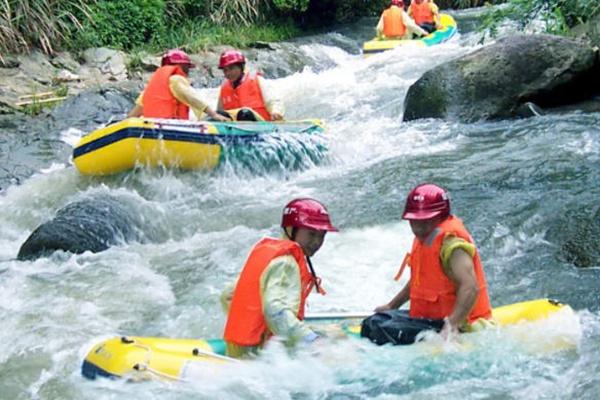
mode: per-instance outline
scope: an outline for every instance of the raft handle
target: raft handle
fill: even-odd
[[[121,342],[125,344],[131,344],[135,342],[133,339],[129,339],[128,337],[124,336],[121,337]]]
[[[554,299],[548,299],[548,302],[553,305],[556,306],[562,306],[562,303]]]

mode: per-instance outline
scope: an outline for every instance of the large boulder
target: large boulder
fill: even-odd
[[[598,51],[585,42],[551,35],[516,35],[503,38],[493,44],[428,71],[414,84],[409,88],[405,103],[404,121],[422,118],[447,118],[470,122],[478,120],[498,119],[519,116],[526,104],[531,102],[543,107],[552,107],[575,103],[591,97],[600,90],[600,64]]]
[[[141,241],[145,240],[140,220],[135,217],[135,212],[129,208],[127,204],[115,197],[109,196],[100,196],[94,198],[73,202],[58,210],[55,217],[36,228],[20,248],[17,259],[22,260],[31,260],[47,255],[57,250],[61,250],[78,254],[86,251],[97,252],[103,251],[113,245],[133,241]]]

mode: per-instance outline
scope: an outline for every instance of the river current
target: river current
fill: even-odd
[[[410,85],[429,68],[476,49],[476,33],[462,33],[446,44],[424,49],[398,49],[365,59],[340,48],[318,43],[302,44],[309,53],[325,52],[334,66],[321,71],[306,70],[273,82],[286,101],[289,119],[311,117],[326,121],[329,151],[325,161],[302,170],[257,175],[227,168],[215,172],[137,171],[108,178],[83,178],[40,129],[34,139],[45,144],[26,156],[35,159],[33,175],[5,188],[0,194],[0,399],[389,399],[462,398],[501,399],[595,399],[600,391],[600,265],[580,270],[565,260],[560,250],[566,225],[582,223],[585,215],[598,207],[600,183],[600,114],[572,112],[516,120],[467,124],[433,119],[402,123],[403,100]],[[450,189],[454,213],[464,220],[479,246],[494,306],[547,296],[572,305],[577,315],[501,331],[493,330],[472,335],[469,349],[446,343],[434,355],[422,348],[381,347],[351,340],[322,344],[315,356],[310,348],[292,356],[275,343],[258,362],[192,371],[186,383],[87,381],[80,374],[81,361],[91,346],[104,338],[117,335],[219,338],[225,320],[218,297],[225,285],[235,279],[252,245],[264,235],[278,236],[281,207],[294,197],[311,196],[326,204],[340,232],[329,234],[313,262],[328,292],[327,296],[311,295],[308,312],[369,310],[389,300],[403,285],[392,279],[413,238],[407,223],[400,220],[406,194],[417,182],[434,181]],[[19,246],[35,228],[68,203],[105,193],[138,205],[135,209],[160,242],[120,244],[100,253],[75,255],[60,252],[31,262],[15,261]],[[63,142],[73,144],[84,132],[71,128],[57,134]],[[561,336],[574,345],[556,352],[545,339]],[[202,89],[207,98],[216,98],[217,90]]]

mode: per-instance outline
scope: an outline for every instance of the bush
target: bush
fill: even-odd
[[[2,61],[1,53],[27,51],[33,46],[40,48],[48,54],[52,54],[71,33],[81,28],[81,23],[89,18],[89,9],[87,3],[93,3],[95,0],[65,0],[61,1],[45,0],[5,0],[0,2],[0,61]]]
[[[163,0],[142,0],[108,1],[99,1],[90,8],[92,20],[86,23],[85,31],[78,39],[76,44],[78,48],[108,46],[128,50],[143,43],[148,43],[159,37],[164,36],[166,28],[165,17],[167,9]]]
[[[569,29],[578,24],[586,22],[600,13],[600,2],[597,0],[508,0],[506,7],[494,9],[490,10],[486,15],[481,28],[484,33],[482,42],[488,34],[493,37],[497,35],[499,25],[505,20],[510,18],[518,23],[521,28],[527,27],[532,21],[536,20],[543,21],[545,32],[556,34],[563,34],[567,33]]]

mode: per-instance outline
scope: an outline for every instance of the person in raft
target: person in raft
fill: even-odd
[[[478,251],[472,238],[460,219],[451,214],[449,195],[446,190],[434,184],[427,183],[416,186],[408,195],[402,218],[408,220],[414,236],[412,247],[397,275],[398,280],[406,264],[411,267],[410,280],[390,302],[376,308],[375,312],[384,313],[389,310],[395,310],[396,315],[388,315],[397,325],[398,339],[394,344],[409,344],[414,342],[418,333],[423,330],[432,329],[442,333],[442,337],[449,338],[460,332],[477,330],[493,324],[491,308],[483,266]],[[378,336],[378,327],[370,324],[368,319],[363,322],[363,334],[378,344],[386,343]],[[396,310],[410,299],[410,307],[407,316],[405,311]],[[371,317],[377,320],[378,313]]]
[[[279,239],[271,238],[264,238],[254,245],[235,284],[224,289],[221,299],[224,310],[228,313],[223,337],[227,346],[227,355],[238,358],[248,357],[256,354],[273,335],[283,338],[287,345],[293,345],[298,342],[310,343],[321,337],[303,322],[307,298],[314,288],[320,295],[324,293],[310,259],[322,246],[326,233],[338,231],[331,223],[326,207],[317,201],[309,198],[301,198],[290,201],[284,208],[282,218],[283,237]]]
[[[198,119],[202,119],[204,114],[217,121],[227,121],[231,119],[216,112],[205,103],[191,86],[187,78],[190,68],[195,68],[189,57],[183,50],[173,49],[168,51],[162,56],[161,65],[151,77],[145,89],[139,96],[133,109],[128,113],[128,117],[140,117],[176,119],[189,119],[189,113],[190,107]]]
[[[386,39],[395,40],[407,40],[412,39],[413,35],[424,36],[428,34],[428,32],[418,26],[412,18],[411,19],[404,9],[404,4],[402,0],[391,0],[390,7],[383,11],[376,28],[378,37],[382,37]]]
[[[221,86],[217,111],[225,116],[234,111],[236,120],[265,121],[278,121],[283,120],[285,111],[283,102],[278,98],[260,73],[246,70],[246,58],[242,53],[236,50],[227,50],[220,55],[218,68],[222,70],[225,78]]]
[[[431,0],[413,0],[413,1],[408,9],[409,16],[413,18],[416,24],[428,32],[431,33],[440,28],[441,26],[438,6]]]

